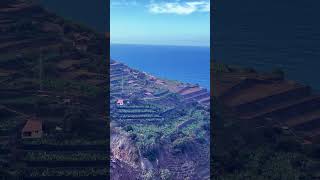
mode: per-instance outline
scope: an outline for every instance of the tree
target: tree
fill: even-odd
[[[192,138],[188,137],[182,137],[184,138],[179,138],[174,141],[173,143],[173,147],[176,153],[182,153],[186,151],[187,150],[192,147],[193,143],[193,142]]]
[[[154,180],[155,179],[155,175],[153,171],[152,170],[148,170],[148,171],[143,172],[142,179],[145,180]]]

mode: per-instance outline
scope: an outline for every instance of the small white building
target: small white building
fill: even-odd
[[[120,106],[124,105],[124,100],[123,99],[119,99],[116,101],[117,105],[121,105]]]

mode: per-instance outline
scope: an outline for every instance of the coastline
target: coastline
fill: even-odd
[[[163,79],[177,80],[183,82],[193,84],[198,84],[203,87],[210,89],[210,49],[207,47],[179,46],[163,46],[155,45],[157,46],[149,45],[117,45],[111,45],[111,59],[115,59],[124,63],[131,67],[148,73]]]
[[[183,88],[187,86],[198,87],[202,89],[204,89],[209,92],[210,92],[210,88],[208,88],[204,86],[198,85],[200,84],[194,83],[184,82],[179,80],[167,78],[160,77],[156,76],[151,73],[130,67],[130,65],[126,64],[127,63],[120,61],[122,60],[117,60],[111,59],[110,64],[114,63],[111,61],[122,64],[129,68],[134,70],[135,71],[139,71],[144,74],[148,77],[152,79],[154,78],[156,80],[168,83],[169,84],[173,84],[179,86],[181,86]],[[172,91],[173,93],[177,93],[177,91]]]

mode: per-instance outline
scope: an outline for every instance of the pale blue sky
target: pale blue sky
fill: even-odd
[[[132,44],[143,44],[166,45],[180,45],[203,46],[209,46],[210,42],[210,0],[111,0],[110,15],[110,21],[111,43]]]

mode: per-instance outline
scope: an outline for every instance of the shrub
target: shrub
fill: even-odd
[[[186,151],[187,149],[191,148],[193,144],[193,140],[189,137],[182,137],[184,138],[179,138],[174,141],[173,143],[173,147],[176,153],[182,153]]]
[[[155,179],[155,175],[153,171],[150,170],[148,171],[143,172],[142,179],[145,180],[151,180]]]
[[[172,176],[170,171],[167,169],[161,169],[160,172],[160,179],[163,180],[167,180],[171,179],[171,175]]]
[[[151,161],[155,161],[158,155],[158,151],[154,143],[151,144],[147,145],[145,145],[142,149],[142,155]]]
[[[130,125],[126,125],[128,126],[125,126],[124,130],[128,132],[131,131],[133,131],[133,127]]]

